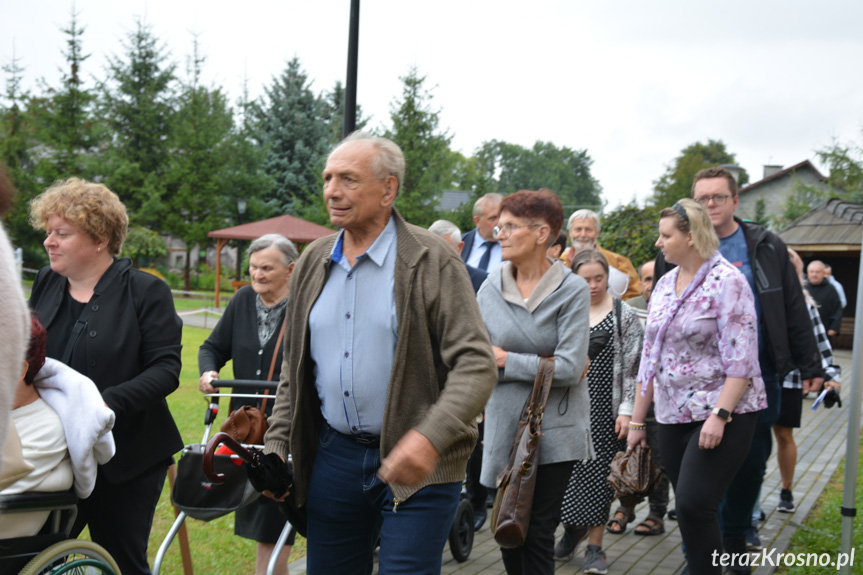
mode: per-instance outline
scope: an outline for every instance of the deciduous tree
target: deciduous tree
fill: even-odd
[[[658,235],[657,229],[659,218],[659,209],[652,207],[641,208],[634,202],[626,205],[622,205],[602,215],[599,243],[602,247],[616,253],[624,255],[637,267],[646,261],[655,259],[658,251],[655,245]]]
[[[721,140],[710,140],[705,144],[697,141],[683,149],[678,157],[667,166],[665,173],[654,182],[654,189],[651,201],[652,205],[661,208],[673,205],[677,200],[691,196],[691,188],[695,174],[702,169],[727,164],[736,164],[735,155],[727,151],[726,146]],[[738,184],[742,187],[749,181],[749,176],[744,170],[740,175]]]
[[[532,189],[547,188],[556,193],[564,205],[566,214],[581,208],[600,209],[603,203],[601,195],[601,186],[591,173],[592,160],[586,150],[575,150],[565,147],[557,147],[554,143],[538,141],[530,149],[514,144],[493,140],[483,144],[477,152],[477,156],[483,158],[482,162],[487,179],[492,179],[498,174],[495,192],[507,195],[522,189]]]

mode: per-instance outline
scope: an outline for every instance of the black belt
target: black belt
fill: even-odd
[[[360,435],[346,435],[349,439],[361,446],[368,448],[379,448],[380,444],[380,437],[367,434],[362,434]]]
[[[356,434],[345,434],[338,431],[331,427],[328,423],[324,422],[325,426],[330,428],[335,433],[365,448],[379,448],[380,444],[380,437],[366,433]]]

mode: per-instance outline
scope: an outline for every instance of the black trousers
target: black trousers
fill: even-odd
[[[691,573],[720,575],[723,569],[719,564],[713,565],[713,551],[722,552],[722,536],[718,519],[718,510],[723,497],[749,450],[759,412],[744,414],[734,414],[731,422],[726,424],[723,437],[719,445],[713,449],[700,449],[698,445],[703,421],[684,424],[659,424],[659,445],[665,470],[675,490],[677,516],[689,568]]]
[[[151,575],[147,557],[148,541],[155,511],[171,461],[167,461],[127,482],[120,484],[110,484],[99,470],[94,491],[88,498],[79,501],[77,518],[70,536],[77,537],[85,526],[89,526],[91,539],[106,549],[116,561],[123,575]]]
[[[538,467],[533,501],[526,541],[522,547],[501,550],[504,566],[508,575],[553,575],[555,564],[553,556],[554,550],[554,532],[560,521],[561,508],[566,488],[572,473],[573,461],[541,465]]]
[[[467,471],[469,497],[475,512],[479,510],[484,512],[486,509],[486,501],[488,496],[489,490],[480,483],[481,469],[483,450],[484,421],[478,424],[479,436],[477,443],[469,459]]]

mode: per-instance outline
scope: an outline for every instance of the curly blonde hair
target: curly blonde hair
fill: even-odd
[[[59,180],[30,202],[30,223],[35,229],[46,230],[48,218],[55,215],[76,225],[96,242],[106,241],[108,249],[114,256],[120,253],[128,228],[128,216],[124,205],[116,194],[102,184],[94,183],[78,178],[70,178],[64,181]]]

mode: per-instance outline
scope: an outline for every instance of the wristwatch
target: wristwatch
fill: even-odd
[[[720,407],[716,407],[712,410],[712,414],[713,414],[724,420],[728,423],[732,421],[731,413],[727,410]]]

